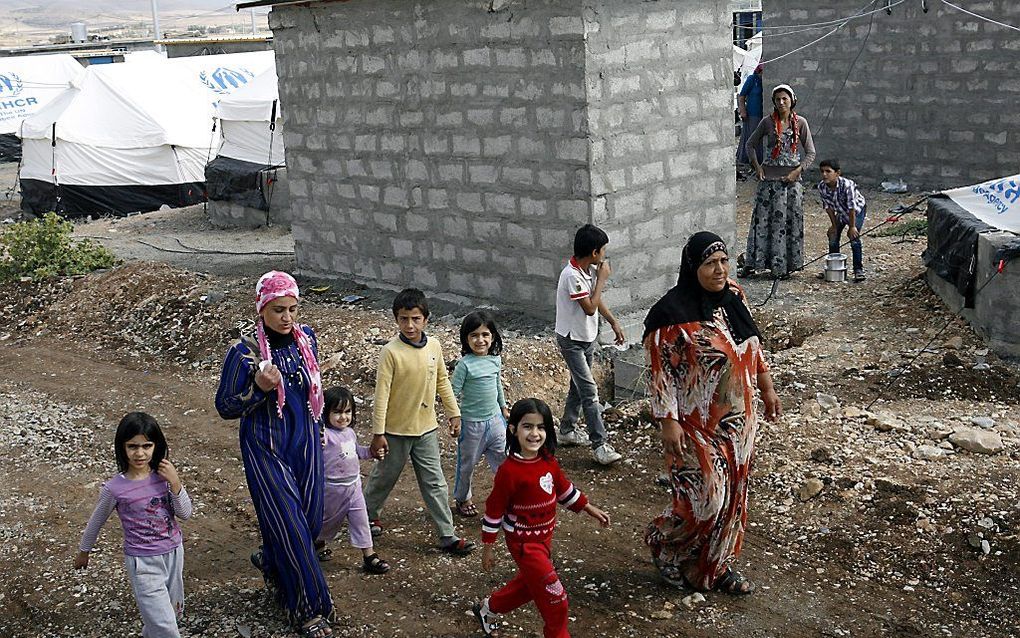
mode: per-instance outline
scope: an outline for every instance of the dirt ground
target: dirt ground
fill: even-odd
[[[828,284],[814,278],[814,267],[782,283],[764,306],[756,309],[787,415],[779,424],[762,426],[751,487],[750,525],[739,567],[760,585],[757,594],[741,600],[711,593],[702,602],[659,582],[640,539],[648,521],[668,506],[668,493],[653,483],[662,465],[655,428],[642,417],[641,402],[620,402],[610,414],[614,445],[628,457],[613,469],[597,467],[586,450],[566,449],[558,455],[568,475],[614,518],[610,530],[599,530],[590,519],[563,513],[556,538],[556,558],[570,599],[573,636],[729,637],[1020,636],[1020,508],[1015,487],[1020,477],[1019,368],[985,353],[979,338],[963,322],[954,321],[911,366],[910,361],[953,316],[921,280],[923,242],[868,236],[864,241],[870,279],[860,284]],[[197,208],[77,224],[77,235],[99,238],[126,260],[124,266],[83,278],[4,285],[0,330],[0,402],[0,636],[137,636],[139,621],[122,566],[119,524],[108,521],[88,571],[72,572],[71,561],[101,483],[113,474],[112,432],[119,417],[128,410],[147,409],[163,424],[175,462],[197,508],[185,523],[187,609],[182,635],[220,637],[287,636],[287,628],[247,558],[260,539],[239,460],[236,422],[221,421],[212,404],[224,350],[239,328],[250,325],[253,275],[293,265],[293,241],[284,230],[216,231]],[[376,547],[395,567],[385,577],[361,574],[358,554],[341,535],[326,571],[338,612],[336,636],[479,636],[468,608],[513,573],[505,551],[494,574],[481,572],[479,555],[454,560],[438,552],[410,471],[405,473],[384,512],[387,529]],[[323,357],[337,355],[340,365],[324,377],[370,400],[378,350],[395,331],[385,307],[391,293],[338,284],[317,295],[307,281],[303,320],[316,328]],[[535,394],[561,406],[566,376],[546,325],[510,320],[505,367],[509,399]],[[436,311],[430,333],[442,341],[448,361],[455,360],[458,311]],[[971,453],[952,441],[974,428],[997,435],[1004,449],[993,454]],[[509,615],[509,636],[540,636],[538,613],[529,607]],[[808,204],[807,253],[824,252],[825,214]],[[918,197],[869,194],[870,227],[886,219],[885,209]],[[754,183],[738,183],[738,237],[747,228]],[[773,282],[764,278],[744,280],[753,304],[764,302]],[[475,476],[479,501],[487,494],[492,478],[480,467]],[[458,529],[478,541],[478,519],[458,519]],[[443,461],[451,479],[454,447],[446,440]],[[193,249],[227,252],[279,252],[272,256],[197,253]],[[348,293],[365,297],[352,303],[340,301]]]

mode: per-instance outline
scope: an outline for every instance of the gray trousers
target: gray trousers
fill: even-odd
[[[438,429],[419,436],[386,435],[389,449],[384,459],[375,464],[365,486],[364,492],[369,520],[378,520],[383,505],[396,483],[406,463],[410,459],[425,506],[436,526],[440,539],[455,536],[452,514],[449,504],[448,486],[441,465]]]
[[[183,571],[184,552],[182,544],[172,551],[165,554],[145,557],[125,556],[125,566],[143,623],[142,638],[179,638],[177,618],[183,614],[184,604]]]
[[[568,433],[574,431],[582,409],[585,417],[587,430],[592,448],[596,449],[604,443],[607,437],[602,417],[602,409],[592,371],[593,357],[597,343],[578,341],[556,334],[556,340],[569,371],[571,380],[565,403],[563,416],[560,423],[560,433]]]
[[[462,420],[462,426],[458,440],[457,463],[454,491],[454,500],[461,503],[472,499],[472,477],[474,469],[484,455],[493,474],[506,459],[506,436],[507,424],[502,415],[498,414],[484,421]]]

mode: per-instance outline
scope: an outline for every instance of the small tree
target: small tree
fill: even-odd
[[[118,260],[109,250],[87,239],[75,241],[71,237],[73,225],[50,211],[41,219],[15,223],[0,234],[0,279],[9,281],[27,276],[37,279],[60,275],[74,275],[83,274],[99,269],[112,267]]]

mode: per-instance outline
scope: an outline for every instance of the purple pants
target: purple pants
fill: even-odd
[[[325,542],[332,540],[340,530],[344,521],[348,521],[348,529],[352,546],[362,550],[373,546],[366,506],[362,490],[360,475],[355,482],[349,485],[344,485],[332,482],[327,477],[324,488],[324,506],[322,527],[318,540]]]

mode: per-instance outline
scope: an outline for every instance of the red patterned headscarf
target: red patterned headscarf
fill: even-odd
[[[309,407],[314,420],[320,421],[324,404],[320,369],[312,348],[309,336],[305,333],[301,324],[295,323],[292,328],[292,334],[297,345],[310,381],[308,400]],[[300,300],[299,286],[291,275],[280,271],[270,271],[261,277],[256,286],[256,310],[260,314],[264,307],[274,299],[289,297]],[[262,361],[272,361],[271,354],[263,322],[260,317],[256,322],[256,335]],[[282,382],[277,387],[277,413],[282,418],[282,410],[285,403],[285,391]]]

